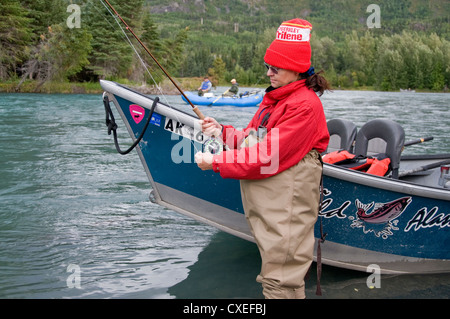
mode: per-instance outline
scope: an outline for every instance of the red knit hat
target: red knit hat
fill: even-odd
[[[311,58],[310,35],[313,26],[308,21],[299,19],[293,19],[282,23],[277,31],[276,38],[266,51],[264,61],[270,65],[280,68],[295,71],[301,73],[307,72],[311,65]]]

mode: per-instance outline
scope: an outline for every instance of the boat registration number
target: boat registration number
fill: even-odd
[[[173,133],[184,137],[195,141],[201,143],[203,143],[204,139],[203,135],[201,131],[186,125],[175,120],[170,118],[166,117],[165,122],[164,129]]]

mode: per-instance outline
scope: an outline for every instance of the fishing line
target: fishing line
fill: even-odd
[[[131,33],[141,46],[153,60],[157,65],[160,69],[167,77],[177,89],[190,105],[191,105],[192,109],[197,115],[200,119],[204,119],[204,116],[197,106],[194,106],[191,101],[190,101],[182,90],[164,68],[153,55],[150,51],[130,27],[109,2],[108,0],[103,0],[111,9],[126,27],[127,30]]]
[[[154,78],[147,66],[147,65],[135,47],[126,33],[123,29],[120,23],[116,17],[110,9],[104,2],[100,0],[102,4],[113,18],[119,27],[124,36],[126,40],[133,50],[144,68],[147,73],[150,77],[157,89],[163,97],[167,105],[168,104],[169,104],[167,99],[162,90],[161,87]],[[114,29],[114,26],[105,18],[105,19]]]
[[[127,25],[114,9],[115,15],[110,9],[111,5],[106,1],[108,3],[108,7],[103,0],[99,0],[108,12],[114,19],[128,43],[134,51],[140,62],[163,97],[167,105],[170,105],[160,86],[159,86],[151,73],[148,68],[145,62],[138,52],[118,20],[117,17],[125,24],[127,28],[144,48],[150,55],[154,61],[168,77],[180,92],[181,94],[185,96],[181,90],[167,73],[164,69],[157,61],[144,45],[137,37],[128,25]],[[193,106],[191,102],[186,98],[193,108],[194,111],[201,119],[204,118],[203,114],[199,111],[197,107]],[[196,152],[201,152],[196,146],[194,140],[189,139]],[[175,112],[175,117],[178,122],[182,123]],[[106,18],[105,18],[112,27],[114,28],[109,22]]]

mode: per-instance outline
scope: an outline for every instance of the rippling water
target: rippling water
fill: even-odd
[[[151,203],[148,199],[150,186],[137,155],[133,152],[125,156],[116,153],[111,137],[106,132],[101,95],[0,94],[0,238],[0,298],[262,298],[259,285],[254,281],[259,269],[259,255],[255,245],[202,224]],[[450,94],[356,92],[336,91],[322,96],[327,118],[344,118],[353,120],[359,127],[368,120],[377,117],[394,119],[403,125],[408,139],[434,135],[434,141],[404,149],[406,154],[450,153],[448,137]],[[322,280],[323,298],[433,298],[450,297],[450,275],[406,276],[388,276],[383,279],[381,289],[368,289],[366,285],[367,274],[324,266]],[[214,107],[202,107],[202,111],[224,123],[244,127],[257,108]],[[189,110],[179,96],[167,96],[167,100],[173,105]],[[127,144],[130,140],[123,125],[118,120],[121,144]],[[314,298],[315,278],[307,281],[308,297]]]

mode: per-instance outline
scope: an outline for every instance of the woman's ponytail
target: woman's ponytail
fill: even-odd
[[[327,90],[331,90],[331,86],[327,80],[326,79],[326,78],[321,75],[324,71],[322,70],[316,73],[315,74],[314,69],[312,66],[307,72],[301,74],[300,73],[301,79],[306,79],[306,86],[314,91],[314,92],[319,93],[319,97],[320,96]]]

